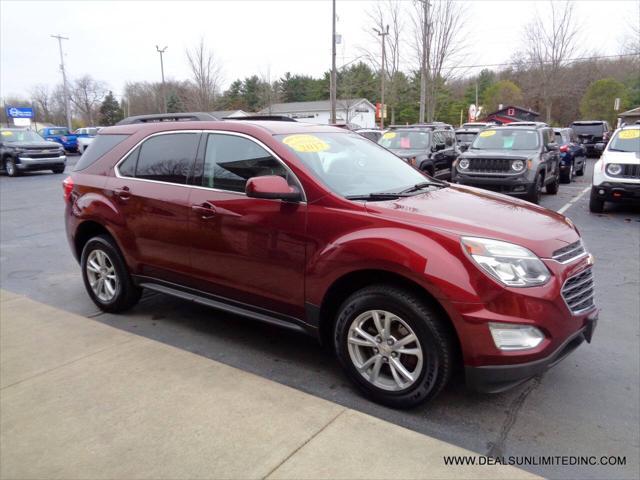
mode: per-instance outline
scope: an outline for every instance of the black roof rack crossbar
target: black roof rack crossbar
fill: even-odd
[[[293,122],[297,122],[297,120],[286,116],[280,115],[247,115],[249,116],[237,117],[225,117],[222,119],[227,120],[252,121],[256,120],[261,121],[261,120],[268,121],[278,121]]]
[[[117,123],[117,125],[124,125],[140,123],[150,123],[171,121],[169,122],[178,121],[216,121],[219,119],[208,113],[202,112],[190,112],[188,113],[178,113],[156,114],[141,115],[128,117]]]

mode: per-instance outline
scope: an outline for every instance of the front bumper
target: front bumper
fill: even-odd
[[[597,198],[610,202],[631,203],[640,203],[640,183],[628,183],[604,182],[599,185],[592,187],[592,191]]]
[[[16,168],[21,171],[47,170],[58,167],[62,167],[66,165],[66,155],[61,155],[61,156],[41,158],[18,157],[19,162],[15,164]]]
[[[585,341],[590,342],[597,323],[598,315],[597,310],[588,316],[584,327],[566,340],[562,345],[549,355],[540,359],[522,364],[510,365],[499,365],[472,367],[465,366],[466,385],[471,389],[486,393],[496,393],[507,390],[524,382],[554,366],[566,357]]]
[[[526,196],[529,192],[533,185],[533,180],[529,180],[526,175],[474,175],[462,174],[455,171],[453,181],[458,184],[477,187],[496,192],[516,196]]]

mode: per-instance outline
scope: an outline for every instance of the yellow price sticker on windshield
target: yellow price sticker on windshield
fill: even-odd
[[[13,134],[12,132],[8,131],[3,131],[1,132],[2,136],[12,136]]]
[[[619,133],[618,137],[621,139],[629,140],[630,139],[635,139],[640,138],[640,129],[631,129],[627,130],[624,130]]]
[[[480,132],[479,136],[482,137],[490,137],[496,134],[496,131],[494,130],[488,130]]]
[[[397,134],[394,132],[386,132],[383,136],[384,139],[391,139],[395,138]]]
[[[303,153],[316,153],[328,150],[330,149],[330,145],[314,135],[302,134],[298,134],[294,135],[291,135],[282,140],[283,142],[295,151]]]

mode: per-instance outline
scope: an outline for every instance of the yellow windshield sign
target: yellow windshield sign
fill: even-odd
[[[394,132],[386,132],[383,136],[384,139],[392,139],[396,137],[396,133]]]
[[[632,139],[636,139],[640,138],[640,129],[630,129],[628,130],[624,130],[619,133],[619,138],[627,140]]]
[[[494,130],[488,130],[480,132],[479,136],[482,137],[490,137],[496,134],[496,131]]]
[[[1,132],[2,136],[12,136],[13,134],[13,132],[7,131],[3,131]]]
[[[307,134],[297,134],[295,135],[291,135],[283,139],[283,143],[284,143],[297,152],[306,153],[316,153],[328,150],[330,149],[330,145],[316,136]]]

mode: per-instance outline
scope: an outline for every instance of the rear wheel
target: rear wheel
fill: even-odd
[[[453,368],[453,338],[444,321],[432,307],[413,294],[392,286],[376,285],[359,290],[344,302],[339,312],[334,333],[334,344],[339,359],[348,377],[369,397],[375,401],[396,408],[408,408],[434,398],[448,382]]]
[[[5,161],[4,167],[5,171],[9,177],[15,177],[19,175],[19,172],[16,166],[15,161],[13,158],[7,158]]]
[[[604,205],[605,201],[603,199],[599,198],[594,188],[592,188],[590,196],[589,208],[592,213],[602,213],[604,210]]]
[[[81,264],[83,278],[86,290],[93,301],[101,310],[114,313],[124,311],[137,303],[141,295],[141,289],[133,284],[124,260],[113,240],[105,235],[100,235],[89,240],[82,251]]]

